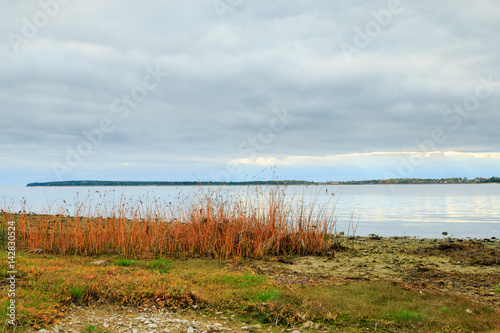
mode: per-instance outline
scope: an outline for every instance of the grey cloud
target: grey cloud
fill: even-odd
[[[244,1],[221,20],[210,1],[196,1],[186,4],[173,1],[158,2],[110,1],[71,2],[61,7],[57,15],[16,53],[10,47],[7,32],[21,33],[22,16],[29,18],[40,9],[37,2],[8,3],[0,24],[3,38],[0,44],[0,111],[5,129],[0,132],[0,150],[13,168],[22,163],[24,149],[35,151],[47,171],[53,161],[65,161],[65,146],[75,146],[86,137],[81,133],[97,128],[101,119],[110,118],[115,128],[86,158],[79,171],[92,174],[92,167],[101,170],[106,163],[99,164],[99,158],[107,160],[112,166],[131,159],[141,164],[141,156],[158,156],[143,159],[143,167],[155,169],[168,158],[173,161],[171,173],[182,174],[181,160],[187,165],[211,164],[223,167],[227,160],[242,158],[238,145],[268,126],[274,114],[272,110],[286,107],[295,119],[258,153],[262,156],[323,155],[354,152],[415,150],[415,141],[427,138],[435,127],[443,128],[448,137],[439,150],[498,151],[499,138],[494,124],[499,123],[500,60],[498,39],[500,6],[494,1],[439,3],[428,1],[401,1],[401,13],[392,16],[390,23],[347,63],[339,46],[341,42],[353,43],[356,27],[362,29],[375,18],[371,14],[387,8],[387,1],[318,1]],[[443,118],[444,111],[473,93],[480,79],[491,74],[497,83],[495,93],[454,130]],[[143,82],[148,66],[170,72],[124,120],[112,109],[112,104]]]

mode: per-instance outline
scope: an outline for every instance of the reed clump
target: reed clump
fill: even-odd
[[[200,255],[219,259],[252,258],[261,258],[268,255],[317,255],[326,253],[331,245],[331,237],[335,223],[334,207],[330,209],[328,203],[320,208],[313,197],[308,203],[305,194],[286,198],[284,186],[248,187],[246,192],[233,192],[203,188],[175,204],[164,202],[150,195],[134,201],[121,197],[117,200],[109,194],[99,194],[98,202],[87,199],[74,205],[74,213],[70,213],[66,207],[59,207],[56,214],[34,215],[23,211],[19,214],[4,213],[4,220],[15,218],[17,226],[19,244],[28,249],[40,249],[51,253],[95,255],[109,253],[117,253],[126,258],[158,258],[164,256]]]

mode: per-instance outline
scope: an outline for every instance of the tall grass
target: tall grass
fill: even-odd
[[[26,213],[25,209],[15,216],[17,222],[18,242],[24,247],[56,253],[93,255],[112,252],[116,252],[127,258],[141,258],[160,257],[164,255],[201,255],[220,259],[239,258],[261,258],[266,255],[304,255],[325,253],[330,245],[329,237],[335,226],[334,209],[327,204],[319,208],[315,196],[307,203],[307,196],[286,198],[284,186],[248,187],[246,192],[228,192],[203,188],[175,204],[163,202],[153,196],[148,196],[135,201],[122,197],[115,201],[114,194],[99,194],[97,202],[88,198],[74,205],[74,213],[70,215],[66,206],[59,207],[56,214],[37,215]],[[11,218],[13,213],[3,213]]]

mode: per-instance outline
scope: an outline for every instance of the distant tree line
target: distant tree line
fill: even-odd
[[[28,187],[45,186],[235,186],[258,185],[353,185],[376,184],[460,184],[483,183],[500,183],[500,177],[483,178],[479,177],[471,179],[465,178],[448,178],[434,179],[406,178],[381,180],[343,181],[317,182],[298,180],[279,180],[257,181],[224,182],[216,181],[103,181],[89,180],[67,181],[41,182],[36,182],[27,184]]]
[[[375,184],[460,184],[483,183],[500,183],[500,177],[483,178],[479,177],[471,179],[466,178],[468,177],[463,177],[458,178],[454,177],[455,178],[442,178],[438,179],[426,178],[398,178],[392,179],[380,180],[344,181],[330,182],[327,184],[352,185]]]
[[[43,182],[36,182],[27,184],[28,187],[45,186],[201,186],[220,186],[233,185],[237,186],[254,185],[311,185],[315,184],[314,182],[299,180],[280,180],[258,181],[223,182],[203,181],[106,181],[84,180],[77,181],[65,181]]]

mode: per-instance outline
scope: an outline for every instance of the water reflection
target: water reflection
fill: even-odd
[[[500,237],[500,184],[445,184],[443,185],[397,185],[309,186],[290,186],[286,188],[287,200],[302,202],[306,208],[312,202],[316,202],[315,209],[335,208],[335,215],[337,219],[337,230],[347,232],[353,222],[358,223],[357,234],[364,235],[372,233],[383,235],[406,235],[426,237],[441,237],[441,232],[446,231],[451,235],[463,237]],[[62,206],[71,213],[75,208],[75,203],[85,200],[95,200],[103,196],[113,200],[139,200],[148,196],[156,198],[165,205],[169,203],[182,203],[195,193],[218,190],[223,194],[231,193],[240,197],[253,196],[252,187],[231,186],[218,188],[212,187],[140,187],[0,187],[0,196],[2,196],[2,208],[17,211],[21,209],[21,202],[26,202],[28,211],[39,213],[56,213]]]

